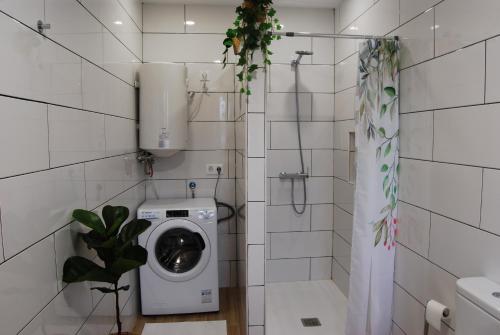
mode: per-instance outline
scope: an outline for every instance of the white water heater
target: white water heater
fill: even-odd
[[[186,148],[188,135],[187,73],[186,68],[183,64],[163,63],[143,63],[139,72],[140,80],[140,148],[158,157],[167,157],[173,155],[178,151]]]

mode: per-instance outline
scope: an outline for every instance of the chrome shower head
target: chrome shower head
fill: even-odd
[[[300,62],[301,58],[306,55],[313,55],[313,52],[311,51],[298,50],[300,51],[296,51],[297,56],[298,55],[297,59],[292,61],[292,66],[296,66],[301,63]]]

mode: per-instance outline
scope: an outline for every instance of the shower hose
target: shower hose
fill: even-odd
[[[299,95],[299,65],[298,62],[295,66],[295,91],[296,113],[296,120],[298,141],[300,158],[301,168],[301,174],[305,174],[304,162],[302,148],[301,128],[300,123],[300,118]],[[304,213],[306,209],[307,197],[306,182],[306,178],[302,177],[303,187],[303,204],[297,205],[295,199],[295,179],[291,179],[292,186],[291,191],[292,205],[295,212],[300,215]],[[299,209],[299,205],[301,208]]]

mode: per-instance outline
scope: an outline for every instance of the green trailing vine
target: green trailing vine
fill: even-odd
[[[237,73],[238,80],[242,83],[241,93],[251,94],[249,84],[259,66],[254,61],[254,54],[256,50],[261,50],[264,65],[271,65],[270,57],[273,53],[268,49],[273,40],[280,39],[279,35],[274,37],[271,33],[282,28],[276,16],[276,11],[273,7],[273,0],[245,0],[241,5],[236,8],[236,12],[237,16],[234,22],[234,27],[228,29],[226,33],[226,37],[223,42],[225,49],[223,53],[224,57],[224,66],[228,64],[229,51],[231,47],[238,58],[237,65],[241,67],[241,71]]]

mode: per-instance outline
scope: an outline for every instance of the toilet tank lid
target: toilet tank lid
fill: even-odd
[[[457,292],[496,318],[500,320],[500,285],[484,277],[473,277],[469,278],[464,278],[457,280]]]

